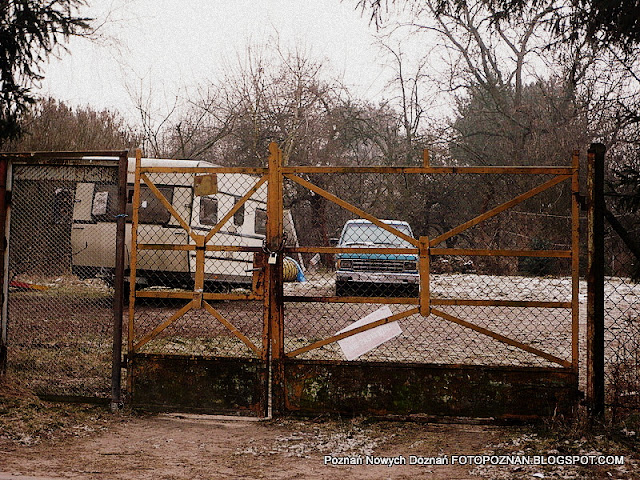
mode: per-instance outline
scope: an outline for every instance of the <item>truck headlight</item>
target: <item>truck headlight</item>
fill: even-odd
[[[403,266],[404,271],[418,271],[418,262],[416,261],[408,261],[404,262],[404,268]]]
[[[353,261],[351,260],[339,260],[338,263],[338,269],[341,270],[351,270],[353,267]]]

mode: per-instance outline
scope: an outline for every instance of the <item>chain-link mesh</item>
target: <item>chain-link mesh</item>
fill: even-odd
[[[342,341],[323,344],[324,340],[366,320],[367,316],[388,307],[392,315],[416,310],[420,291],[419,248],[410,240],[428,236],[431,240],[552,178],[548,175],[376,174],[303,174],[299,176],[319,188],[312,190],[304,182],[286,181],[285,207],[290,206],[296,229],[299,254],[306,281],[285,283],[285,350],[303,359],[350,360]],[[381,344],[357,357],[357,360],[417,363],[548,366],[566,365],[572,361],[572,267],[570,253],[572,246],[571,184],[569,179],[431,247],[429,285],[432,314],[426,317],[413,313],[398,320],[399,329],[389,331]],[[474,255],[469,249],[561,251],[557,256]],[[397,230],[396,234],[359,216],[323,195],[323,190],[364,211]],[[329,254],[319,248],[331,245],[352,251]],[[375,248],[395,249],[386,253]],[[448,249],[439,253],[433,248]],[[304,349],[317,343],[317,348]]]
[[[286,353],[307,348],[298,358],[345,360],[342,344],[331,342],[308,349],[371,315],[399,315],[398,328],[371,349],[355,357],[359,360],[417,363],[554,366],[572,359],[572,315],[570,184],[566,181],[431,247],[444,250],[430,255],[429,282],[432,316],[417,315],[420,290],[420,251],[413,238],[434,238],[547,180],[550,176],[485,175],[311,174],[300,177],[384,222],[388,228],[372,223],[295,181],[285,180],[284,332]],[[255,287],[263,266],[255,262],[263,248],[266,231],[266,185],[255,175],[220,173],[214,169],[205,173],[145,173],[139,191],[137,250],[128,249],[128,261],[136,258],[135,318],[132,344],[136,352],[204,356],[261,356],[264,337],[262,296]],[[111,351],[112,287],[115,245],[116,168],[16,166],[14,170],[10,268],[11,272],[9,366],[40,392],[58,394],[102,395],[107,393]],[[472,249],[554,251],[562,253],[554,257],[474,254]],[[203,306],[193,300],[198,284],[198,239],[216,230],[207,241],[201,272]],[[134,190],[131,170],[127,195],[128,239],[134,210]],[[322,249],[331,246],[353,250],[332,254]],[[175,167],[195,166],[183,161]]]
[[[266,185],[260,185],[252,195],[245,199],[261,178],[253,175],[218,173],[212,169],[204,173],[144,173],[149,183],[141,183],[138,211],[135,314],[133,344],[135,352],[182,355],[223,356],[258,356],[263,343],[263,319],[262,300],[252,297],[255,275],[260,269],[254,266],[254,251],[261,251],[265,236],[266,214]],[[201,268],[202,286],[198,286],[198,258],[196,237],[206,237],[215,228],[217,232],[207,240]],[[174,162],[170,165],[155,160],[155,165],[179,167],[195,167],[197,162]],[[194,294],[202,288],[203,306],[192,304]],[[130,209],[135,199],[132,186],[128,197]],[[227,221],[218,225],[227,216]]]
[[[605,282],[604,286],[605,304],[605,368],[606,402],[613,408],[614,418],[630,410],[640,411],[640,291],[638,258],[609,221],[605,221]],[[606,206],[622,228],[622,233],[627,232],[633,238],[638,239],[639,214],[626,211],[618,211],[612,201]]]
[[[14,165],[12,180],[9,261],[8,370],[36,393],[46,395],[108,397],[110,390],[113,314],[113,277],[115,260],[117,161],[113,167],[54,165]]]

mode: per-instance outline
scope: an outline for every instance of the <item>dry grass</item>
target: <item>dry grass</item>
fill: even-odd
[[[107,409],[105,405],[46,402],[37,397],[33,392],[13,377],[8,375],[2,375],[0,379],[0,446],[13,444],[32,445],[51,440],[70,437],[80,437],[106,430],[108,426],[114,422],[121,421],[120,417],[113,416]]]

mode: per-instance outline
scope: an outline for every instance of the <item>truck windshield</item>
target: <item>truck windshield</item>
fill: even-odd
[[[376,225],[369,223],[354,223],[347,225],[341,240],[341,245],[383,245],[409,248],[413,246],[405,240]],[[390,226],[409,236],[413,236],[409,226],[405,224],[391,224]]]

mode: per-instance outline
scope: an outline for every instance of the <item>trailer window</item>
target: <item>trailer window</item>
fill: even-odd
[[[242,206],[238,209],[234,215],[234,224],[237,226],[242,226],[244,223],[245,210],[245,206],[243,203]],[[242,197],[235,197],[235,205],[237,205]]]
[[[200,200],[199,223],[202,225],[209,225],[213,226],[217,224],[218,212],[218,202],[217,198],[205,197],[201,197]]]
[[[93,219],[98,222],[114,222],[117,214],[117,185],[96,185],[93,198],[91,212]]]
[[[267,214],[266,210],[262,209],[256,209],[255,214],[255,218],[254,233],[262,235],[266,235],[266,228]]]
[[[162,225],[168,223],[171,218],[171,213],[154,194],[147,185],[140,185],[140,207],[138,211],[138,221],[142,224],[151,224]],[[167,201],[171,204],[173,203],[173,187],[157,186],[156,188],[160,191]],[[128,220],[132,218],[133,190],[133,186],[129,186],[127,197],[127,210]]]

